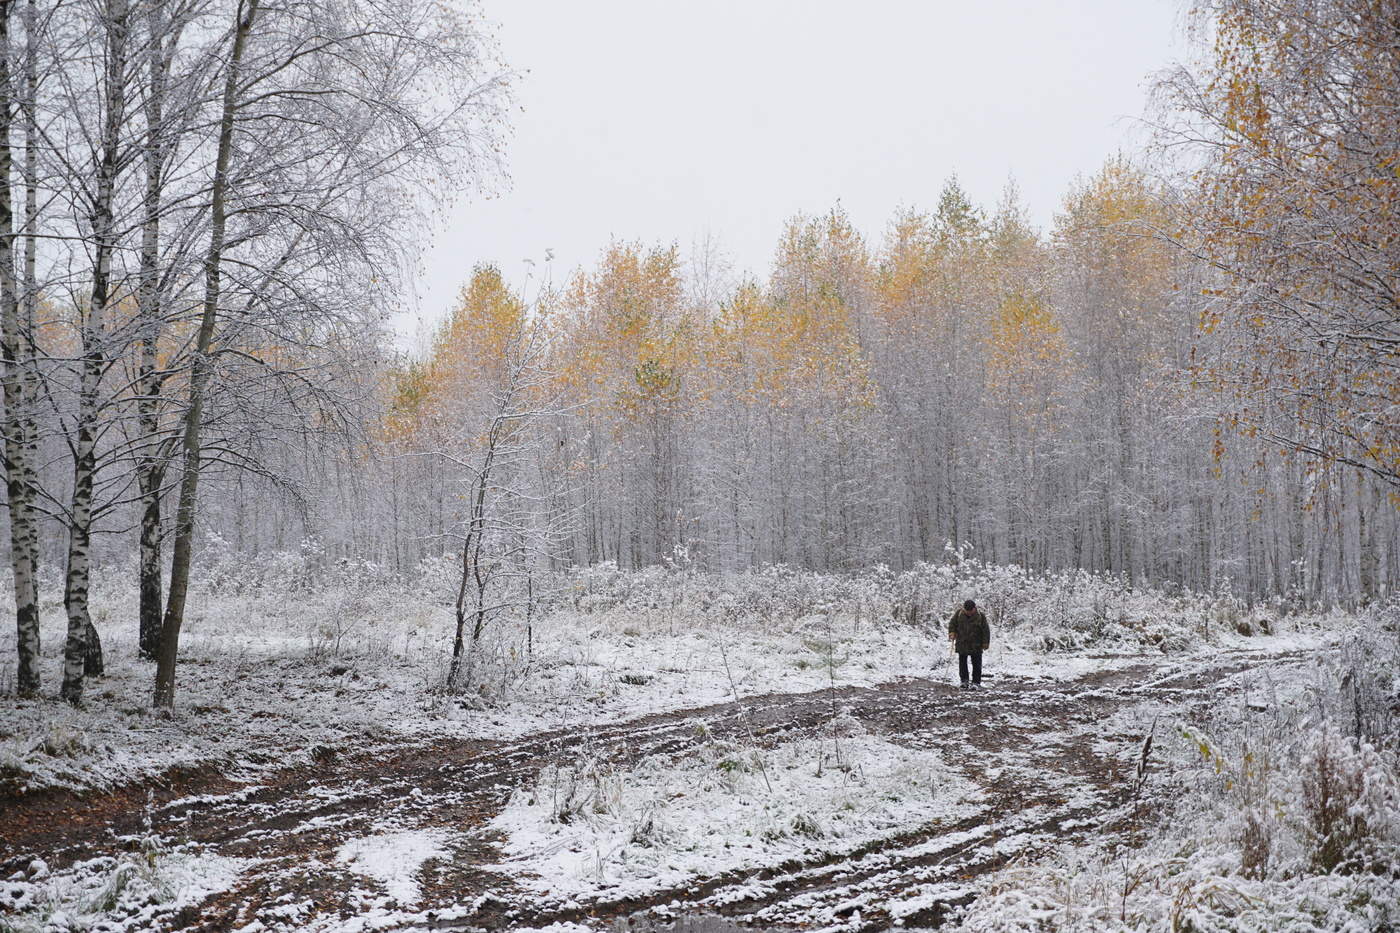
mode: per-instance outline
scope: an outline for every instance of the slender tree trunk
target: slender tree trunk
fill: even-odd
[[[25,392],[30,361],[31,335],[23,328],[22,303],[15,276],[14,253],[14,222],[11,188],[12,151],[10,141],[11,119],[15,110],[10,61],[10,28],[13,0],[0,0],[0,314],[3,344],[4,439],[7,473],[6,479],[11,531],[11,562],[16,610],[17,644],[17,692],[22,696],[36,695],[40,687],[40,635],[36,579],[37,561],[37,524],[35,520],[33,472],[27,428],[33,421]],[[27,44],[30,57],[33,53],[32,35]],[[29,230],[31,250],[34,231]],[[25,109],[32,112],[32,100]]]
[[[138,651],[140,658],[153,661],[157,656],[160,642],[163,592],[162,579],[163,570],[162,549],[161,504],[159,491],[163,470],[143,471],[139,478],[142,509],[139,543],[139,638]]]
[[[91,527],[96,459],[96,432],[97,396],[102,362],[99,343],[102,312],[106,304],[110,254],[102,241],[105,235],[99,232],[98,261],[90,303],[83,322],[83,355],[81,360],[76,436],[74,446],[73,486],[68,517],[69,542],[64,598],[68,622],[64,653],[64,673],[61,696],[74,705],[81,703],[84,677],[89,665],[89,632],[92,628],[88,605],[90,566]],[[95,230],[110,230],[110,219],[108,215],[106,228],[94,225]]]
[[[69,511],[69,548],[64,600],[69,622],[64,657],[63,698],[74,704],[81,702],[84,676],[102,674],[101,646],[90,618],[89,593],[99,397],[104,359],[104,321],[111,290],[111,266],[116,247],[115,219],[113,211],[117,178],[120,140],[126,101],[125,86],[128,16],[127,0],[111,0],[107,7],[107,56],[103,107],[102,146],[91,216],[95,250],[92,289],[87,311],[82,322],[82,342],[72,496]]]
[[[465,648],[466,602],[467,589],[470,573],[471,540],[469,531],[467,538],[464,542],[461,558],[457,597],[455,604],[455,628],[452,658],[448,674],[447,684],[450,689],[456,687],[462,663],[462,659]]]
[[[38,91],[38,17],[36,0],[27,0],[25,11],[26,47],[24,67],[26,94],[24,106],[25,145],[24,168],[25,208],[25,236],[18,340],[15,346],[20,367],[20,381],[18,429],[21,457],[16,465],[20,474],[22,496],[12,507],[11,516],[21,522],[20,534],[12,539],[12,554],[14,558],[16,603],[19,612],[31,620],[37,649],[39,618],[37,582],[40,534],[35,504],[39,482],[37,470],[39,429],[38,422],[39,378],[36,339],[36,326],[39,295],[37,277],[38,210],[38,153],[41,143],[37,121]]]
[[[210,356],[220,296],[222,263],[226,225],[226,200],[241,61],[256,18],[259,0],[240,0],[222,103],[217,152],[211,194],[211,238],[205,261],[205,294],[191,372],[188,407],[185,413],[182,438],[182,472],[175,522],[169,595],[162,628],[153,700],[155,707],[173,707],[179,632],[183,621],[189,579],[201,455],[201,417],[211,370]]]
[[[39,25],[36,0],[27,0],[25,12],[26,50],[24,67],[26,94],[24,105],[25,146],[24,169],[25,206],[24,211],[25,244],[22,271],[22,288],[20,310],[20,330],[22,359],[22,431],[25,453],[22,465],[29,497],[25,504],[25,511],[33,536],[30,546],[34,563],[38,563],[38,533],[33,504],[37,488],[39,378],[36,333],[39,293],[37,278],[38,206],[38,154],[42,143],[37,124],[38,90]]]
[[[1369,505],[1374,505],[1374,497],[1368,488],[1363,490],[1367,495],[1358,502],[1359,574],[1359,595],[1361,599],[1369,601],[1377,598],[1380,594],[1377,587],[1378,547],[1375,535],[1375,520],[1366,500],[1370,500]],[[1370,482],[1361,484],[1369,488]]]
[[[452,660],[447,685],[454,689],[470,684],[475,650],[485,625],[486,574],[483,566],[482,541],[485,529],[485,511],[499,423],[492,426],[480,473],[473,494],[469,526],[463,545],[456,608],[456,627]],[[466,646],[464,635],[468,616],[473,618],[471,645]],[[466,602],[469,582],[473,585],[474,606],[469,608]]]
[[[138,468],[141,514],[139,545],[139,654],[143,659],[154,660],[158,653],[162,623],[162,563],[161,488],[165,474],[159,434],[159,397],[163,380],[158,371],[158,350],[162,327],[161,287],[158,263],[160,240],[164,153],[162,127],[166,81],[169,63],[162,3],[152,3],[148,20],[148,94],[146,104],[145,189],[138,300],[142,323],[140,342],[138,425],[144,441]]]

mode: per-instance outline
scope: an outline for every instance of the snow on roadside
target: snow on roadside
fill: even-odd
[[[388,895],[402,907],[410,907],[421,899],[417,876],[424,862],[445,855],[446,833],[439,829],[389,831],[348,840],[338,849],[335,860],[355,873],[372,879],[383,885]]]
[[[1217,698],[1188,706],[1156,700],[1117,711],[1101,722],[1104,735],[1154,732],[1156,740],[1148,758],[1141,832],[1133,843],[1100,839],[1064,847],[1037,863],[1009,868],[984,880],[981,894],[957,921],[957,929],[978,933],[1043,930],[1047,925],[1066,931],[1191,929],[1270,933],[1282,930],[1372,931],[1400,928],[1400,709],[1400,644],[1393,629],[1378,624],[1364,637],[1345,640],[1334,650],[1225,676]],[[1113,753],[1113,744],[1104,737],[1096,747],[1100,753]]]
[[[533,787],[519,790],[492,826],[506,834],[507,871],[551,900],[562,903],[639,895],[730,871],[775,865],[819,852],[835,859],[872,841],[973,812],[981,807],[981,792],[934,752],[905,748],[873,735],[849,735],[838,742],[829,735],[790,742],[762,752],[720,742],[689,755],[649,758],[622,772],[588,760],[544,769]]]
[[[224,857],[192,848],[167,852],[151,850],[114,857],[105,856],[77,862],[61,872],[50,873],[42,861],[36,860],[29,868],[0,883],[0,928],[17,933],[69,930],[101,930],[110,933],[136,933],[161,927],[161,921],[230,887],[255,860]]]

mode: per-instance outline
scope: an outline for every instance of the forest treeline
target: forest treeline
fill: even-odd
[[[1011,188],[998,206],[983,211],[951,180],[930,212],[898,212],[878,243],[868,244],[841,211],[791,220],[776,246],[773,268],[762,280],[711,281],[712,262],[684,261],[675,246],[614,243],[591,268],[526,301],[491,267],[479,268],[425,354],[395,371],[371,494],[336,534],[356,539],[351,550],[401,567],[445,546],[458,519],[449,505],[465,474],[453,456],[485,428],[506,345],[530,314],[549,331],[550,413],[533,424],[544,437],[499,485],[539,499],[531,523],[555,528],[551,557],[559,566],[612,560],[627,568],[661,562],[677,552],[714,570],[778,563],[825,569],[939,560],[947,543],[969,544],[986,560],[1048,570],[1078,567],[1206,590],[1230,584],[1247,593],[1377,595],[1395,567],[1395,510],[1384,482],[1354,471],[1321,471],[1319,462],[1227,428],[1196,360],[1211,340],[1198,326],[1210,303],[1201,266],[1169,242],[1173,196],[1125,160],[1116,159],[1071,190],[1051,232],[1034,230]]]
[[[991,562],[1112,572],[1135,582],[1325,603],[1387,597],[1400,562],[1396,494],[1400,489],[1400,151],[1400,9],[1376,0],[1210,0],[1193,12],[1200,56],[1157,77],[1152,146],[1072,183],[1050,230],[1035,230],[1011,185],[997,205],[976,205],[955,180],[910,180],[939,194],[868,237],[839,210],[791,219],[776,242],[770,269],[735,275],[719,247],[613,242],[592,267],[515,286],[493,265],[479,265],[427,346],[405,356],[385,331],[440,197],[496,178],[513,73],[498,61],[477,9],[411,0],[96,0],[0,0],[0,281],[9,562],[16,606],[16,692],[39,691],[39,577],[61,577],[66,628],[62,696],[77,703],[102,657],[88,602],[94,562],[137,581],[141,653],[157,661],[155,704],[172,704],[179,634],[200,549],[214,538],[241,552],[307,547],[408,573],[427,557],[454,561],[458,646],[503,611],[529,612],[540,571],[611,561],[628,568],[669,561],[723,570],[782,563],[823,570],[937,561],[951,545]]]

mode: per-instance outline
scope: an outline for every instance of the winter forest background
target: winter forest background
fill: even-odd
[[[6,479],[1,608],[16,620],[0,652],[0,930],[216,929],[355,931],[445,923],[582,933],[642,909],[665,921],[678,903],[754,923],[810,929],[1394,929],[1400,922],[1400,278],[1400,8],[1391,0],[1205,0],[1184,12],[1190,55],[1154,77],[1142,145],[1065,179],[1061,209],[1040,229],[1010,179],[996,203],[976,203],[955,176],[910,183],[938,196],[863,231],[838,204],[788,220],[759,273],[737,271],[720,235],[691,246],[616,238],[582,269],[538,257],[522,275],[464,256],[460,296],[422,341],[407,349],[389,324],[419,282],[418,261],[451,200],[505,186],[521,63],[501,60],[487,6],[419,0],[0,0],[0,454]],[[950,608],[972,595],[988,612],[988,691],[957,690],[943,632]]]

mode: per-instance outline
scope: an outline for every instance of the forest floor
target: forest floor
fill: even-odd
[[[986,690],[962,691],[943,678],[904,676],[890,682],[757,696],[596,725],[558,728],[498,739],[423,738],[361,750],[327,748],[308,762],[238,782],[211,766],[189,768],[106,792],[41,791],[6,800],[0,828],[0,906],[46,930],[101,909],[106,930],[664,929],[678,916],[713,915],[712,930],[736,920],[760,929],[860,930],[939,927],[976,899],[986,876],[1010,864],[1028,864],[1064,843],[1138,844],[1157,794],[1169,792],[1159,761],[1143,749],[1147,735],[1226,703],[1267,714],[1270,684],[1303,678],[1319,647],[1261,638],[1252,647],[1217,648],[1202,654],[1083,659],[1082,669],[1053,678],[1000,670],[990,655]]]

